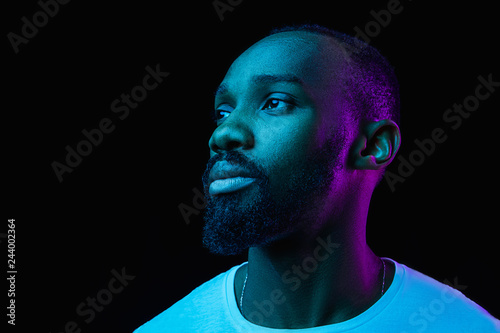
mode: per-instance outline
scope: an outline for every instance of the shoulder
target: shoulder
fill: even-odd
[[[225,304],[226,292],[227,279],[229,274],[239,266],[235,266],[229,270],[220,274],[199,286],[186,296],[158,315],[138,328],[134,333],[165,332],[190,332],[193,328],[199,329],[206,325],[209,332],[209,324],[217,318],[223,316],[227,316]]]
[[[500,322],[480,306],[465,296],[461,291],[465,290],[468,287],[460,284],[457,277],[452,281],[446,281],[440,282],[426,275],[408,267],[402,265],[404,272],[404,276],[399,295],[400,304],[401,310],[400,314],[404,314],[402,320],[407,320],[408,324],[419,331],[429,330],[429,332],[500,332]]]

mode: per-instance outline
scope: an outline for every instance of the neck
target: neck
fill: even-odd
[[[363,230],[358,223],[348,224],[336,221],[322,225],[339,226],[335,228],[324,228],[307,233],[302,230],[296,235],[274,242],[270,245],[249,248],[248,265],[242,267],[236,275],[235,290],[238,302],[242,301],[242,313],[250,321],[258,325],[275,328],[307,328],[344,321],[354,317],[366,310],[381,297],[384,272],[382,261],[371,250],[366,243],[364,232],[353,232],[353,230]],[[243,298],[240,297],[245,283]],[[384,288],[389,286],[387,279]],[[340,226],[350,225],[347,229]]]

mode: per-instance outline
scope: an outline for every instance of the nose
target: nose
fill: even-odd
[[[244,149],[244,150],[252,148],[254,144],[254,136],[249,126],[248,122],[246,122],[234,112],[220,125],[215,129],[209,141],[210,150],[215,153],[220,153],[224,151],[228,151],[240,149]]]

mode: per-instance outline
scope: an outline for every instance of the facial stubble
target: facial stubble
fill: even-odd
[[[270,178],[264,168],[237,151],[232,151],[222,154],[217,154],[210,159],[202,179],[207,200],[207,205],[204,217],[205,223],[203,231],[203,245],[215,254],[226,255],[234,255],[239,254],[253,246],[264,246],[287,236],[307,226],[307,221],[314,217],[319,211],[331,183],[335,177],[335,171],[339,169],[338,156],[340,149],[338,142],[332,142],[310,156],[306,161],[295,167],[290,176],[283,183],[273,187],[280,189],[279,201],[274,198],[279,196],[271,194]],[[208,191],[208,176],[214,164],[220,160],[225,160],[232,164],[238,165],[250,171],[251,177],[257,180],[248,187],[236,192],[211,196]]]

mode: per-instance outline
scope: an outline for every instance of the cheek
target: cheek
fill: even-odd
[[[316,144],[316,128],[313,119],[302,119],[299,121],[291,121],[280,126],[276,127],[266,126],[259,132],[260,142],[258,146],[262,164],[268,174],[272,193],[282,192],[284,187],[297,171],[302,170],[311,152],[314,151]]]
[[[315,134],[314,149],[321,149],[332,140],[332,136],[339,131],[340,125],[347,119],[341,119],[339,116],[339,112],[334,111],[339,107],[336,105],[333,104],[329,105],[321,105],[322,112],[319,112],[318,120],[316,123]]]

